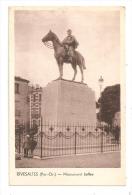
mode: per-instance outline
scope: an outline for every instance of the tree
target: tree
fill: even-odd
[[[105,122],[111,125],[112,125],[112,121],[116,112],[120,111],[120,86],[118,83],[117,85],[106,87],[102,93],[101,96],[98,101],[99,106],[100,110],[98,115],[97,115],[99,119],[100,120]]]

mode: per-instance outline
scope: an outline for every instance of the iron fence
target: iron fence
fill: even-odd
[[[31,138],[36,142],[36,146],[33,150],[29,147],[32,151],[34,156],[38,156],[41,158],[53,156],[74,155],[88,153],[99,153],[105,152],[120,151],[120,132],[119,128],[102,126],[99,127],[91,125],[77,125],[55,124],[51,124],[47,123],[49,124],[44,124],[40,127],[40,131],[35,135]],[[16,137],[16,151],[19,153],[23,154],[24,152],[23,145],[25,140],[26,134],[17,134]],[[31,144],[32,146],[32,142],[31,140]]]

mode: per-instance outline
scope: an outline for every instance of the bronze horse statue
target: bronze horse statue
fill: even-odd
[[[81,73],[81,82],[83,82],[84,81],[83,70],[86,69],[85,65],[85,61],[83,56],[77,51],[74,52],[74,56],[72,61],[70,61],[68,60],[66,50],[58,38],[57,35],[50,30],[47,35],[43,37],[42,41],[47,47],[52,48],[50,44],[49,45],[49,41],[51,41],[53,45],[55,59],[56,59],[58,66],[60,75],[58,79],[62,79],[63,75],[63,64],[66,63],[71,63],[71,65],[74,71],[74,75],[72,80],[74,81],[77,73],[77,65],[79,66]]]

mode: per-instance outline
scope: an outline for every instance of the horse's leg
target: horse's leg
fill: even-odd
[[[76,77],[77,72],[77,68],[75,66],[74,71],[74,75],[72,80],[74,81]]]
[[[81,74],[81,81],[83,84],[84,78],[83,73],[83,69],[82,65],[79,65],[80,70]]]
[[[61,80],[62,76],[62,68],[60,63],[59,66],[60,76],[59,76]]]
[[[60,66],[60,76],[62,80],[63,74],[63,63],[61,63]]]
[[[73,64],[71,64],[74,71],[74,75],[72,79],[72,81],[74,81],[76,77],[77,71],[77,66]]]
[[[60,77],[62,80],[63,74],[63,60],[64,59],[60,58],[59,67],[60,65]]]
[[[58,79],[62,79],[63,74],[62,73],[62,67],[59,63],[58,68],[59,66],[59,75]]]
[[[58,79],[62,79],[63,75],[63,64],[62,60],[60,60],[58,61],[59,73],[60,74],[58,78]]]

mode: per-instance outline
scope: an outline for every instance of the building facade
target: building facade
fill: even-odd
[[[28,129],[29,117],[29,109],[28,92],[28,87],[29,87],[28,85],[29,81],[20,77],[15,77],[15,125],[16,129],[20,127],[20,126],[24,126],[23,127],[26,132],[27,127]]]
[[[30,108],[29,106],[30,114],[30,127],[34,127],[32,126],[36,125],[40,127],[41,125],[41,109],[42,93],[42,88],[38,85],[30,87],[29,92],[29,96]]]
[[[35,125],[39,126],[40,128],[41,124],[41,108],[42,92],[42,88],[38,85],[34,86],[30,86],[29,83],[29,81],[23,78],[19,77],[15,77],[15,125],[16,129],[20,129],[20,125],[25,131],[27,130]]]

